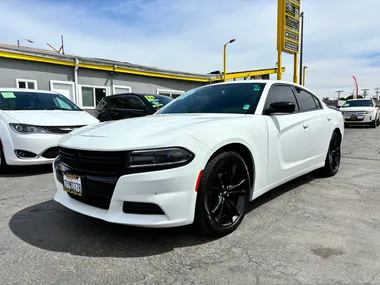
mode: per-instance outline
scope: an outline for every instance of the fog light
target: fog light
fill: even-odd
[[[34,153],[28,151],[22,150],[15,150],[15,152],[17,156],[17,157],[22,158],[35,158],[37,155]]]

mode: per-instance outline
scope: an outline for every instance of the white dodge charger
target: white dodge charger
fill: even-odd
[[[248,202],[283,183],[310,172],[319,169],[327,176],[335,175],[340,167],[341,148],[344,132],[343,114],[328,107],[307,88],[284,81],[257,80],[251,81],[221,83],[204,86],[187,92],[151,116],[103,123],[73,131],[59,142],[59,155],[54,163],[54,176],[57,189],[54,200],[79,213],[114,223],[148,227],[170,227],[193,224],[204,233],[215,236],[225,235],[235,230],[241,222],[245,214]]]

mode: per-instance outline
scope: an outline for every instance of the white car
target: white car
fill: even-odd
[[[96,118],[78,107],[63,95],[53,92],[37,90],[13,89],[8,89],[0,88],[0,172],[6,171],[8,165],[16,166],[50,164],[54,161],[58,154],[57,142],[66,134],[76,128],[100,122]]]
[[[282,81],[252,80],[250,81],[221,83],[208,85],[186,92],[153,115],[144,117],[103,123],[73,131],[59,142],[59,155],[54,163],[54,177],[57,190],[53,199],[66,207],[82,214],[115,223],[147,227],[170,227],[193,224],[205,233],[215,236],[222,236],[235,230],[241,222],[245,214],[247,203],[268,191],[288,181],[317,169],[329,176],[335,175],[339,169],[344,128],[342,113],[329,108],[309,90],[298,85]]]
[[[346,127],[351,124],[354,125],[363,124],[367,124],[371,125],[371,127],[375,128],[380,125],[380,106],[376,105],[375,101],[372,99],[353,99],[345,102],[341,107],[341,111],[344,117]]]

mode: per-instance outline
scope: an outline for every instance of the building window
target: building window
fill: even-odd
[[[16,87],[22,89],[37,89],[37,82],[36,80],[22,79],[16,79]]]
[[[105,87],[85,86],[81,86],[82,106],[83,107],[95,108],[100,101],[106,96],[107,96],[107,88]]]
[[[113,85],[113,95],[125,93],[130,93],[132,92],[132,88],[129,86],[125,86]]]
[[[171,90],[157,89],[157,94],[166,96],[170,97],[174,99],[184,94],[185,93],[184,91],[176,90]]]

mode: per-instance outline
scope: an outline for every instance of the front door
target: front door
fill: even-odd
[[[289,85],[277,84],[272,86],[269,92],[264,108],[265,111],[271,103],[280,102],[293,102],[296,106],[295,112],[291,114],[271,115],[266,116],[268,131],[269,146],[268,151],[268,185],[272,184],[295,174],[305,169],[310,148],[310,119],[308,114],[300,112],[300,108],[293,91]]]

